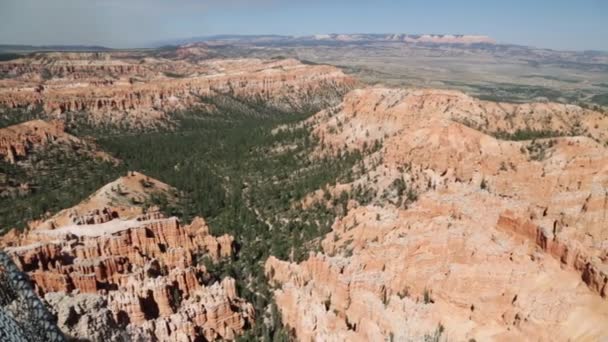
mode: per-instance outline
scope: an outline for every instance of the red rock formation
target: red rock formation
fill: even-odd
[[[581,279],[595,292],[605,298],[607,297],[608,273],[606,260],[591,254],[580,243],[575,240],[569,240],[558,234],[558,221],[554,222],[554,233],[549,232],[534,223],[530,220],[517,215],[508,210],[500,215],[497,224],[497,228],[509,232],[516,234],[528,240],[533,241],[544,251],[548,253],[565,265],[575,270],[581,275]]]
[[[68,140],[72,140],[70,136],[65,133],[62,123],[58,122],[53,122],[47,123],[41,120],[37,120],[22,124],[0,129],[0,153],[6,161],[14,164],[17,158],[27,156],[28,152],[35,146],[43,146],[50,143],[55,140],[61,138],[65,138]]]
[[[40,120],[34,120],[0,129],[0,156],[6,161],[13,164],[18,160],[27,157],[30,152],[34,149],[43,148],[48,145],[53,144],[68,146],[76,145],[82,147],[90,147],[83,150],[92,155],[107,160],[116,162],[112,157],[102,152],[96,151],[95,148],[88,143],[65,132],[63,123],[59,121],[53,121],[47,122]]]
[[[157,260],[163,269],[183,269],[193,265],[196,254],[208,255],[215,260],[232,255],[233,238],[227,235],[217,238],[209,235],[206,225],[202,226],[200,217],[195,225],[182,226],[176,218],[163,219],[147,221],[135,220],[119,222],[112,221],[82,225],[85,228],[95,228],[95,233],[78,236],[79,226],[63,227],[53,230],[36,230],[31,232],[28,241],[34,244],[13,248],[14,254],[17,263],[22,269],[34,272],[39,271],[52,271],[66,276],[65,284],[74,284],[74,288],[82,292],[94,292],[118,285],[122,274],[129,274],[132,267],[137,266],[143,269],[150,260]],[[38,284],[39,293],[56,292],[56,284]],[[81,276],[90,274],[95,276],[92,283]],[[121,223],[128,223],[117,229],[112,229]],[[81,282],[85,287],[78,287]],[[80,278],[72,279],[73,275]]]
[[[252,323],[254,318],[253,307],[237,296],[235,281],[227,277],[220,283],[205,285],[202,280],[209,278],[206,269],[200,262],[201,256],[216,260],[233,255],[233,237],[226,235],[215,238],[202,218],[197,218],[189,225],[182,225],[177,218],[166,218],[154,210],[135,216],[120,216],[120,213],[131,213],[124,208],[110,207],[103,201],[104,193],[103,189],[87,201],[68,211],[74,213],[82,212],[84,207],[92,210],[88,213],[73,216],[75,222],[62,225],[61,214],[29,230],[20,237],[9,236],[5,244],[12,246],[6,248],[20,268],[29,274],[39,294],[62,293],[68,297],[80,294],[96,294],[104,297],[115,322],[127,323],[129,334],[134,337],[167,341],[193,341],[198,337],[214,340],[219,338],[231,340],[243,332],[246,325]],[[138,173],[132,173],[105,187],[122,184],[121,191],[132,194],[152,188],[158,191],[169,190],[166,185]]]

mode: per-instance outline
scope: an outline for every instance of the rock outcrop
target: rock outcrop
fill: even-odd
[[[439,337],[451,340],[598,340],[607,337],[608,236],[606,229],[608,206],[608,149],[603,145],[608,129],[605,115],[572,106],[553,104],[501,104],[475,100],[461,93],[430,90],[377,89],[353,90],[340,106],[323,111],[310,119],[323,146],[318,154],[337,153],[356,149],[369,151],[365,161],[365,172],[352,183],[337,185],[329,190],[332,197],[345,190],[352,193],[345,216],[338,218],[322,243],[323,252],[310,255],[308,260],[298,264],[271,258],[266,262],[266,274],[277,289],[274,294],[284,321],[300,340],[414,340]],[[514,132],[519,129],[571,131],[572,126],[581,127],[587,136],[558,137],[524,141],[501,140],[481,132]],[[362,206],[357,200],[356,192],[361,188],[371,195]],[[303,203],[326,202],[318,191]]]
[[[74,337],[87,338],[94,341],[124,341],[128,338],[127,334],[121,333],[121,330],[112,313],[107,307],[107,300],[101,295],[84,293],[86,294],[67,295],[63,293],[55,292],[46,293],[44,299],[49,305],[57,319],[57,323],[59,327],[67,336]]]
[[[126,175],[105,185],[79,204],[70,208],[62,210],[47,220],[35,223],[36,228],[53,229],[60,227],[76,225],[80,227],[93,223],[104,223],[119,217],[123,219],[145,221],[160,219],[161,215],[157,212],[147,212],[143,209],[146,203],[150,203],[153,196],[157,195],[165,197],[171,204],[177,200],[178,190],[162,182],[135,171],[129,171]]]
[[[51,314],[42,302],[34,292],[27,276],[19,270],[8,255],[0,250],[0,340],[4,341],[27,342],[61,342],[66,341],[64,334],[60,331]]]
[[[176,217],[166,218],[155,208],[145,210],[134,206],[134,198],[141,200],[153,193],[169,194],[174,190],[167,185],[138,173],[130,174],[107,185],[78,206],[59,213],[45,222],[35,224],[23,234],[10,234],[4,237],[3,243],[17,265],[31,277],[38,294],[46,299],[58,316],[60,326],[68,336],[99,341],[110,339],[128,339],[174,341],[214,340],[219,338],[233,341],[254,319],[253,306],[237,296],[235,281],[229,277],[213,284],[203,261],[215,262],[232,256],[234,251],[234,238],[228,235],[213,237],[203,218],[195,218],[190,225],[183,225]]]
[[[0,129],[0,156],[6,161],[13,164],[22,159],[25,159],[34,149],[42,149],[51,144],[60,145],[65,148],[82,151],[94,157],[109,161],[117,162],[112,157],[105,153],[98,150],[88,142],[66,133],[63,123],[59,121],[46,122],[41,120],[33,120],[19,124]]]
[[[298,109],[322,101],[335,98],[337,94],[342,94],[353,85],[354,81],[335,67],[320,65],[306,65],[292,59],[276,60],[249,59],[186,61],[180,52],[175,59],[157,58],[144,55],[131,55],[124,53],[66,53],[38,54],[36,56],[0,63],[0,72],[10,77],[0,80],[0,106],[19,108],[41,106],[46,114],[54,118],[62,118],[67,113],[75,114],[77,118],[94,125],[109,124],[141,128],[165,125],[171,120],[167,113],[205,103],[204,99],[219,94],[227,95],[250,101],[263,101],[268,105],[283,109]],[[177,50],[186,55],[197,52],[191,46]]]

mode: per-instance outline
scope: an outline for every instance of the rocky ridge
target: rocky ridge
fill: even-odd
[[[254,59],[206,59],[191,61],[190,55],[201,56],[200,47],[182,47],[175,52],[171,59],[157,56],[123,53],[48,53],[0,63],[0,74],[6,77],[0,79],[0,106],[11,108],[28,108],[41,107],[46,115],[52,118],[65,118],[67,114],[73,114],[79,119],[94,125],[114,125],[142,128],[165,126],[171,121],[168,113],[206,104],[205,98],[221,94],[249,101],[263,101],[267,105],[284,110],[292,110],[311,105],[315,101],[331,100],[352,87],[354,81],[337,68],[323,65],[307,65],[292,59],[266,60]]]
[[[207,259],[211,262],[230,257],[234,254],[233,237],[227,235],[213,237],[203,218],[196,218],[188,225],[183,225],[176,217],[166,218],[154,207],[145,210],[132,204],[154,193],[167,193],[172,189],[167,185],[138,173],[131,173],[105,187],[75,208],[61,212],[44,222],[35,223],[23,234],[12,232],[3,237],[2,243],[20,269],[28,273],[39,295],[46,299],[58,316],[60,329],[72,337],[99,340],[111,339],[134,340],[192,341],[202,338],[209,340],[221,339],[234,340],[253,320],[255,314],[251,305],[237,296],[235,281],[229,277],[215,283],[202,262]]]
[[[351,193],[346,215],[336,220],[330,233],[322,240],[323,252],[311,254],[308,260],[298,264],[271,258],[266,262],[266,274],[277,287],[275,297],[284,321],[300,340],[415,340],[427,338],[466,340],[560,339],[597,340],[607,336],[608,237],[605,225],[608,208],[608,151],[604,144],[608,131],[606,115],[573,106],[544,103],[519,105],[478,101],[458,92],[431,90],[406,90],[377,88],[351,91],[341,105],[325,110],[310,119],[323,146],[317,153],[322,154],[379,146],[366,160],[366,173],[352,183],[329,187],[330,198],[338,198],[342,191]],[[520,141],[501,140],[478,131],[515,133],[518,129],[557,130],[588,135]],[[321,190],[304,202],[332,205]]]
[[[59,145],[76,150],[83,150],[92,157],[98,158],[107,161],[118,162],[108,154],[98,150],[89,142],[66,133],[64,125],[61,121],[54,121],[46,122],[39,119],[30,121],[0,129],[0,155],[6,161],[13,164],[22,159],[26,159],[31,152],[36,149],[42,149],[52,144]]]

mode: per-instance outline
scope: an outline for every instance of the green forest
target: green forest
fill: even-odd
[[[51,145],[49,148],[35,152],[29,157],[30,161],[26,166],[13,165],[3,160],[0,160],[0,206],[0,234],[7,231],[11,228],[23,229],[29,221],[41,218],[77,204],[100,187],[118,177],[122,171],[111,163],[98,160],[80,153],[70,151]],[[28,184],[28,191],[24,194],[15,194],[14,190],[22,184]]]

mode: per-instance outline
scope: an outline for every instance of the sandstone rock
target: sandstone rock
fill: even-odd
[[[51,292],[46,294],[44,298],[54,312],[59,327],[67,336],[94,341],[127,341],[127,336],[123,335],[112,313],[107,307],[107,300],[102,296],[94,294],[86,294],[66,295],[65,293]]]
[[[34,120],[0,129],[0,156],[6,161],[12,164],[16,163],[18,160],[26,158],[33,149],[42,148],[51,144],[61,145],[69,147],[75,146],[84,147],[85,153],[89,153],[91,157],[98,157],[108,161],[117,162],[112,157],[105,153],[98,151],[88,143],[65,132],[63,123],[59,121],[53,121],[47,122],[40,120]]]
[[[0,129],[0,156],[6,161],[12,164],[16,163],[27,158],[30,153],[35,150],[43,149],[51,145],[57,146],[71,152],[76,151],[81,154],[89,157],[99,159],[116,164],[119,161],[106,153],[97,149],[95,145],[87,141],[78,138],[65,132],[65,128],[63,123],[59,121],[52,121],[48,122],[40,120],[33,120]],[[20,191],[29,191],[27,184],[22,184]]]

